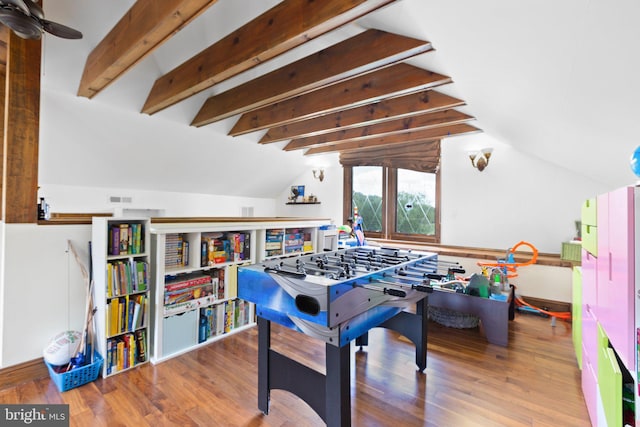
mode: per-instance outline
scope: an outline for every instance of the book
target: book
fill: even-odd
[[[143,291],[147,289],[147,270],[148,264],[145,262],[137,261],[135,262],[136,278],[136,286],[135,291]]]
[[[248,325],[251,321],[251,303],[243,300],[244,307],[243,318],[243,323],[244,325]]]
[[[219,271],[218,269],[218,274],[216,290],[216,298],[220,300],[224,299],[226,296],[225,297],[225,292],[226,282],[225,271],[224,269],[220,269]]]
[[[119,339],[117,342],[116,347],[117,351],[116,352],[116,371],[120,371],[124,369],[124,363],[125,357],[124,350],[125,344],[123,340]]]
[[[234,321],[235,328],[236,327],[242,326],[243,313],[244,307],[241,300],[235,299],[234,301],[233,299]]]
[[[108,339],[106,349],[106,353],[104,357],[104,361],[106,368],[107,375],[111,373],[112,361],[112,353],[113,341]]]
[[[130,330],[134,330],[140,327],[140,313],[141,307],[140,302],[136,299],[137,300],[132,300],[133,306],[131,318],[131,323]]]
[[[129,224],[120,224],[120,242],[119,253],[120,255],[124,255],[129,254],[129,238],[130,240],[129,231]]]
[[[125,339],[127,344],[126,346],[128,350],[127,359],[127,364],[126,362],[127,367],[131,367],[135,365],[136,361],[136,348],[135,337],[133,333],[129,333],[131,334],[127,334]]]
[[[138,295],[136,299],[140,307],[140,310],[137,319],[137,324],[136,328],[140,328],[145,326],[145,317],[147,306],[147,299],[146,295]]]
[[[234,325],[233,301],[227,301],[224,305],[225,310],[224,319],[224,332],[227,333],[231,331],[233,329]]]
[[[135,335],[136,355],[137,362],[145,362],[147,357],[146,354],[146,330],[136,330]]]
[[[127,325],[126,330],[130,331],[134,329],[135,328],[134,319],[134,312],[136,303],[134,299],[129,299],[128,303],[127,318]]]
[[[226,298],[232,299],[237,297],[237,277],[238,265],[231,265],[227,268],[229,269],[225,286],[226,286]]]
[[[114,298],[109,301],[109,328],[108,328],[110,337],[119,333],[118,316],[120,312],[119,303],[119,298]]]
[[[120,255],[120,225],[114,225],[110,227],[110,247],[109,254],[114,255]]]
[[[209,319],[205,308],[201,308],[200,311],[199,316],[198,339],[198,343],[204,342],[208,339],[209,335]]]
[[[225,309],[224,304],[220,304],[216,306],[216,335],[220,335],[224,334],[225,330]]]
[[[111,297],[114,296],[112,282],[113,284],[113,266],[109,263],[107,263],[106,270],[107,268],[106,279],[106,289],[107,297]]]
[[[169,282],[165,282],[165,292],[170,292],[191,287],[194,287],[207,284],[212,282],[212,277],[208,275],[204,275],[200,276],[187,276],[182,280],[178,278]]]

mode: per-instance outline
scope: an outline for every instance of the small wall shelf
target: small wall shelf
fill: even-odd
[[[317,201],[315,202],[287,202],[286,205],[306,205],[315,204],[319,204],[322,202]]]

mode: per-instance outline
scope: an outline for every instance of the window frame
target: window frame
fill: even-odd
[[[436,177],[435,180],[436,191],[435,222],[435,234],[427,236],[426,235],[407,233],[400,233],[396,231],[397,203],[397,174],[398,168],[386,166],[380,166],[382,169],[382,180],[383,184],[382,193],[382,232],[376,232],[368,231],[365,233],[367,237],[387,240],[410,241],[416,241],[424,243],[440,243],[440,216],[441,194],[440,171],[431,172],[419,171],[426,173],[434,173]],[[348,166],[344,165],[344,170],[343,193],[343,217],[344,223],[347,223],[348,218],[352,216],[353,194],[353,166]]]

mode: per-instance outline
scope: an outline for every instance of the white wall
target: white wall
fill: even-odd
[[[169,216],[173,217],[190,216],[241,216],[243,207],[254,207],[254,216],[276,216],[275,200],[271,198],[238,197],[210,194],[199,194],[174,192],[148,191],[131,188],[116,188],[88,187],[46,184],[40,184],[39,194],[50,204],[52,212],[69,213],[80,212],[101,213],[105,212],[118,214],[126,210],[148,210],[154,212],[149,216]],[[111,196],[131,199],[131,203],[113,203],[109,201]]]
[[[3,255],[4,266],[3,285],[1,297],[2,305],[2,347],[0,347],[0,367],[5,367],[42,357],[42,351],[52,337],[61,332],[67,330],[83,330],[83,321],[85,313],[86,286],[79,267],[75,259],[68,250],[69,239],[87,268],[88,264],[88,243],[90,239],[91,227],[87,225],[41,226],[33,224],[4,224],[5,243]]]
[[[324,170],[325,176],[322,182],[314,178],[311,169],[304,172],[291,181],[291,185],[283,189],[276,201],[276,215],[288,217],[311,217],[330,218],[334,224],[338,225],[342,224],[342,213],[343,197],[342,193],[343,177],[343,168],[339,165],[328,166],[327,162]],[[290,192],[290,187],[296,185],[305,185],[305,194],[310,195],[312,194],[316,196],[320,204],[307,205],[286,205]]]
[[[500,249],[507,249],[522,240],[530,242],[542,252],[560,253],[561,243],[576,236],[575,221],[580,219],[582,202],[586,199],[611,190],[605,185],[552,164],[522,153],[510,146],[482,134],[446,139],[442,145],[442,198],[441,202],[442,244]],[[493,146],[494,150],[488,167],[482,172],[473,169],[466,150]]]

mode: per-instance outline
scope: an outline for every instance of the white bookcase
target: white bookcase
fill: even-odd
[[[150,275],[151,271],[150,256],[150,223],[148,219],[94,217],[92,221],[92,266],[94,282],[93,296],[96,309],[95,317],[96,325],[96,349],[104,357],[103,377],[126,371],[149,361],[150,315]]]
[[[316,247],[317,231],[320,226],[328,224],[329,220],[296,220],[279,222],[269,221],[239,221],[233,222],[164,222],[151,224],[152,303],[150,309],[153,326],[149,355],[152,363],[157,363],[244,330],[255,325],[255,309],[253,305],[237,298],[237,269],[239,265],[257,263],[269,258],[292,256],[313,252]],[[280,251],[267,254],[267,238],[271,230],[282,230]]]

